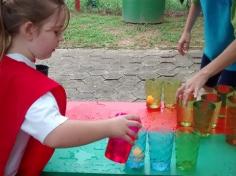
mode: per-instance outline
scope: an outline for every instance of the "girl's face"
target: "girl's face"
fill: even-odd
[[[34,58],[41,59],[49,58],[50,57],[52,53],[58,46],[60,41],[63,40],[63,29],[66,17],[66,13],[64,9],[61,9],[59,13],[57,9],[53,15],[48,18],[41,26],[37,28],[37,33],[36,31],[31,42],[30,47],[31,52]]]

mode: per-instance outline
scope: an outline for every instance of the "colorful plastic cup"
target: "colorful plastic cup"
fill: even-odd
[[[201,98],[203,101],[207,101],[212,103],[214,104],[216,108],[215,108],[213,117],[211,123],[212,128],[216,128],[217,124],[220,111],[222,102],[220,96],[214,93],[206,93],[208,94],[203,94],[201,97]]]
[[[226,136],[226,139],[227,143],[231,144],[232,145],[236,145],[236,95],[232,95],[227,98],[227,104],[226,119],[225,124],[226,134],[227,132]]]
[[[145,87],[146,101],[146,105],[148,109],[153,110],[160,110],[161,104],[162,87],[162,85],[163,81],[158,79],[149,79],[145,81]]]
[[[179,97],[177,101],[177,105],[176,107],[177,111],[176,116],[177,114],[177,122],[178,126],[186,126],[184,127],[192,126],[193,120],[193,104],[195,101],[196,100],[193,95],[192,95],[188,97],[187,105],[185,105],[184,106],[182,97]]]
[[[172,132],[156,132],[152,131],[148,133],[149,147],[150,161],[151,169],[154,171],[158,171],[162,172],[169,171],[170,169],[172,155],[172,151],[174,138],[174,133]]]
[[[131,150],[130,154],[126,163],[126,168],[137,169],[143,168],[144,166],[145,153],[146,147],[146,143],[147,131],[143,130],[140,130],[138,134],[138,137],[135,142]]]
[[[175,135],[175,144],[176,164],[176,168],[180,170],[187,171],[195,170],[197,162],[198,154],[200,143],[200,137],[198,134],[194,133],[194,131],[192,127],[182,127],[178,129],[177,128]]]
[[[203,136],[207,136],[210,134],[212,127],[211,129],[211,125],[212,119],[214,114],[215,106],[213,103],[206,101],[198,100],[200,101],[195,101],[193,104],[193,118],[194,116],[193,122],[193,126],[195,131],[199,134]]]
[[[228,85],[217,85],[215,88],[218,94],[220,95],[221,99],[222,102],[221,107],[219,114],[219,118],[225,118],[226,112],[226,105],[227,97],[233,94],[233,87],[232,87]]]
[[[181,83],[180,80],[172,79],[168,80],[164,80],[163,86],[164,102],[165,108],[172,109],[176,107],[176,92],[178,88],[179,88]]]
[[[121,138],[109,138],[107,146],[105,153],[105,156],[109,159],[115,162],[121,163],[125,163],[127,160],[131,150],[132,146],[130,143]],[[130,127],[130,129],[134,131],[136,134],[139,130],[139,128],[138,127]],[[123,115],[127,114],[125,113],[119,113],[115,116]],[[134,138],[133,140],[135,140]]]

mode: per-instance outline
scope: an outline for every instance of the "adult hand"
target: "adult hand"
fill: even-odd
[[[197,98],[199,91],[204,85],[208,79],[208,76],[200,71],[198,73],[194,75],[191,79],[187,80],[177,91],[176,94],[176,98],[183,97],[183,102],[185,106],[187,103],[188,98],[192,93],[196,99]]]
[[[190,44],[191,38],[191,34],[186,32],[184,32],[178,42],[177,47],[178,52],[182,55],[184,55],[188,52]]]

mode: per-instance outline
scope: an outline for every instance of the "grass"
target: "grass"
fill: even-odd
[[[121,15],[122,7],[122,0],[95,0],[97,3],[97,8],[95,9],[88,8],[87,5],[89,0],[80,0],[81,7],[81,11],[84,12],[97,12],[105,14]],[[186,4],[182,5],[179,1],[180,0],[166,0],[166,9],[167,13],[184,11],[187,9],[186,6]],[[68,6],[71,11],[74,11],[74,4],[75,0],[66,0],[66,2]]]
[[[65,34],[65,42],[60,46],[63,48],[75,48],[79,47],[96,48],[111,48],[115,49],[120,48],[131,48],[135,49],[146,48],[175,48],[184,26],[186,18],[186,7],[181,5],[173,0],[167,0],[166,5],[166,11],[163,22],[160,24],[132,24],[123,22],[122,17],[119,13],[121,7],[120,0],[99,0],[99,7],[95,9],[86,8],[86,0],[81,0],[81,12],[75,12],[73,1],[69,0],[67,2],[71,12],[71,20],[68,28]],[[202,18],[199,18],[192,33],[192,41],[191,46],[199,48],[203,46],[202,31]]]

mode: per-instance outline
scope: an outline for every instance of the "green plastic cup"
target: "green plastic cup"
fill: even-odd
[[[200,101],[195,101],[193,104],[193,125],[195,132],[196,132],[202,136],[206,136],[210,135],[212,127],[212,125],[211,123],[214,116],[214,112],[216,107],[213,103],[207,101],[199,100]]]
[[[197,134],[193,132],[193,128],[191,127],[181,127],[179,130],[178,128],[175,134],[176,135],[175,140],[176,146],[175,144],[176,156],[176,168],[183,171],[190,171],[195,170],[197,162],[198,154],[200,143],[200,136]]]
[[[203,101],[207,101],[213,103],[215,106],[214,114],[211,122],[212,128],[216,128],[218,120],[218,118],[220,111],[222,102],[220,96],[214,93],[206,93],[208,94],[203,94],[201,97],[201,98]]]

